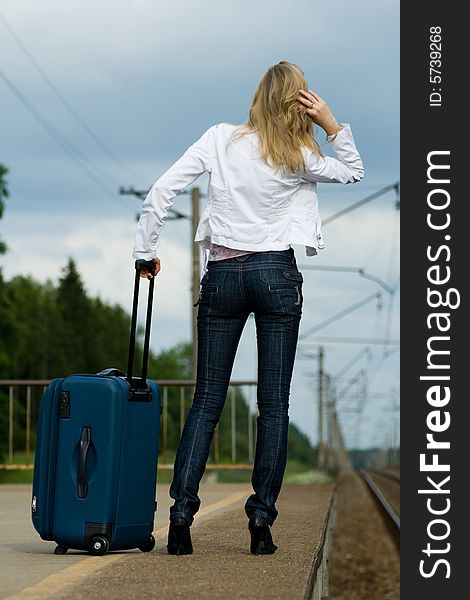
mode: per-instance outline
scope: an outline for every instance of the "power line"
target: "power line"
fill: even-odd
[[[396,212],[395,215],[390,249],[389,262],[387,278],[391,280],[394,259],[397,253],[396,251],[398,239],[398,216]],[[385,326],[385,338],[389,338],[391,334],[391,330],[393,315],[395,293],[398,289],[400,279],[399,276],[396,283],[393,288],[394,292],[389,296],[387,310]]]
[[[388,301],[386,320],[385,327],[385,339],[389,338],[391,334],[391,330],[393,314],[395,296],[398,289],[400,279],[398,279],[393,288],[393,293],[390,294]]]
[[[365,347],[341,368],[333,377],[335,380],[339,380],[349,369],[365,356],[370,357],[370,349],[367,347]]]
[[[322,220],[322,224],[323,226],[358,208],[371,201],[377,198],[391,190],[395,190],[398,196],[399,190],[399,181],[385,187],[380,190],[353,204]],[[398,200],[396,205],[397,209],[399,207]]]
[[[309,270],[331,271],[334,272],[348,272],[357,273],[361,276],[365,278],[373,281],[377,283],[390,294],[394,293],[394,289],[378,277],[369,273],[365,272],[363,268],[351,267],[334,266],[314,265],[299,265],[299,268]]]
[[[315,342],[303,342],[303,345],[308,345],[308,347],[313,347],[319,345],[319,344],[330,343],[338,344],[343,343],[375,345],[384,345],[399,346],[401,342],[397,339],[369,338],[353,337],[344,337],[314,336]]]
[[[299,342],[300,341],[311,335],[313,333],[323,328],[346,315],[356,310],[375,299],[380,300],[383,294],[380,293],[376,293],[366,297],[362,300],[339,312],[317,325],[310,328],[304,333],[299,337]]]
[[[398,346],[394,348],[391,348],[385,352],[381,356],[371,371],[370,380],[371,382],[375,378],[385,362],[391,355],[398,350]],[[385,339],[383,345],[390,345],[388,339]]]
[[[63,134],[46,119],[18,89],[4,73],[0,68],[0,77],[27,110],[41,126],[46,132],[62,149],[73,161],[77,163],[92,180],[104,191],[115,199],[117,199],[115,193],[99,178],[100,172],[96,167],[90,166],[78,150],[67,140]]]
[[[339,401],[344,395],[347,390],[351,387],[357,383],[363,383],[366,373],[365,369],[360,369],[341,389],[337,394],[337,400]]]
[[[141,200],[145,199],[150,190],[137,190],[133,187],[129,187],[119,186],[119,195],[133,195]],[[177,210],[173,207],[168,208],[168,215],[166,220],[190,219],[193,218]],[[183,195],[191,193],[188,189],[178,195]],[[198,197],[205,197],[205,195],[200,193]]]
[[[0,69],[0,76],[12,92],[20,101],[28,111],[39,123],[52,139],[76,162],[84,169],[87,173],[102,189],[108,193],[114,194],[96,175],[88,166],[79,153],[51,123],[46,119],[18,89],[6,75]]]
[[[343,273],[356,273],[365,278],[375,282],[383,288],[388,294],[387,312],[385,326],[385,340],[389,339],[391,334],[391,329],[395,296],[398,291],[399,287],[400,278],[391,286],[378,277],[367,272],[362,268],[343,266],[311,265],[299,265],[299,268],[307,270],[327,271]]]
[[[321,186],[320,191],[322,197],[326,194],[342,194],[353,192],[357,194],[358,192],[357,186],[352,185],[348,185],[342,186],[338,189],[332,189],[332,186],[328,183],[321,183],[321,182],[317,185]],[[376,190],[378,185],[386,186],[382,183],[370,184],[365,184],[361,182],[359,186],[360,190]]]
[[[387,280],[391,280],[393,275],[394,268],[393,268],[397,254],[398,254],[397,249],[399,250],[398,242],[399,226],[399,218],[398,211],[395,211],[393,222],[393,227],[390,246],[389,262],[387,272]]]
[[[66,109],[102,150],[106,154],[121,167],[125,169],[131,176],[140,179],[138,175],[130,169],[127,166],[98,136],[87,124],[61,93],[26,47],[25,45],[2,14],[0,12],[0,19],[4,26],[34,67],[40,74],[50,89]]]

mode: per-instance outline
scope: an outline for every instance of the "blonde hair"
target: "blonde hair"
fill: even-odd
[[[231,142],[249,133],[257,132],[260,140],[261,157],[263,161],[284,171],[293,172],[305,171],[305,161],[301,150],[304,146],[318,156],[322,155],[320,148],[314,137],[314,125],[312,120],[306,112],[304,105],[297,100],[300,89],[308,90],[308,85],[303,72],[298,66],[283,60],[268,69],[261,79],[254,94],[249,112],[248,121],[232,134]]]

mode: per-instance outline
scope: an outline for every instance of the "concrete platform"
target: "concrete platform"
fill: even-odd
[[[206,484],[201,487],[202,508],[191,530],[194,549],[192,556],[169,556],[166,551],[169,498],[167,485],[157,487],[159,503],[154,533],[157,540],[156,549],[147,555],[136,551],[109,554],[103,557],[91,557],[86,554],[72,551],[63,556],[53,556],[54,543],[41,541],[31,526],[29,516],[30,486],[0,486],[0,598],[14,600],[37,600],[66,598],[70,600],[95,599],[112,600],[134,597],[166,599],[189,597],[193,599],[292,599],[309,597],[312,591],[312,568],[319,558],[314,559],[321,538],[325,533],[325,520],[331,500],[332,484],[285,485],[278,502],[279,516],[272,529],[273,537],[279,548],[273,556],[252,556],[249,551],[249,534],[243,505],[252,488],[244,484]],[[325,580],[323,595],[327,594],[327,584]]]

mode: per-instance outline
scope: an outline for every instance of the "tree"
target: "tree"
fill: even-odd
[[[6,282],[0,277],[0,377],[12,379],[47,379],[66,376],[72,373],[95,373],[107,367],[115,367],[123,371],[127,369],[127,355],[129,339],[130,317],[123,308],[89,297],[74,261],[69,259],[56,286],[53,282],[40,283],[28,277],[17,276]],[[156,355],[150,351],[148,377],[157,380],[191,380],[191,343],[182,342]],[[165,414],[168,419],[167,441],[168,445],[167,461],[172,462],[180,438],[181,398],[179,386],[170,386],[167,392]],[[242,388],[235,388],[236,416],[236,445],[238,462],[248,462],[249,455],[248,424],[248,405]],[[231,463],[232,396],[230,391],[220,422],[217,460],[222,463]],[[289,428],[289,460],[311,466],[314,454],[307,437],[290,423]],[[15,450],[24,449],[25,392],[15,397]],[[0,390],[0,457],[5,454],[8,435],[8,394]],[[135,375],[139,375],[142,357],[142,331],[139,327],[136,344]],[[188,413],[192,400],[193,387],[187,386],[184,395],[184,417]],[[33,431],[39,403],[33,398]],[[256,415],[251,415],[254,432]],[[213,451],[211,461],[215,458]]]
[[[60,344],[63,349],[65,360],[65,371],[61,375],[68,374],[72,372],[87,372],[90,364],[90,352],[94,352],[91,338],[92,328],[92,309],[91,302],[86,293],[81,277],[77,270],[75,261],[70,258],[66,266],[62,271],[62,276],[59,281],[57,293],[57,300],[62,327]]]
[[[105,368],[114,367],[126,372],[128,352],[130,324],[130,317],[122,307],[118,305],[112,306],[103,302],[98,297],[90,301],[91,330],[89,334],[89,356],[90,364],[88,365],[92,372],[101,370]],[[140,347],[136,350],[135,361],[136,369],[140,367],[142,353]],[[136,374],[140,374],[137,369]]]
[[[192,357],[191,344],[187,342],[182,342],[171,348],[163,350],[156,356],[150,353],[149,366],[149,377],[157,380],[172,379],[191,379],[191,363]],[[236,449],[238,462],[248,462],[249,455],[248,426],[248,405],[242,389],[235,387],[236,419]],[[175,454],[180,436],[180,389],[171,386],[168,390],[167,404],[168,422],[168,446],[169,450],[167,458],[171,461]],[[311,468],[315,463],[315,454],[308,437],[304,434],[293,424],[289,422],[289,446],[288,451],[289,459]],[[224,463],[230,463],[232,454],[231,439],[231,394],[229,393],[224,406],[219,424],[219,462]],[[185,392],[185,412],[186,416],[191,404],[191,388],[187,388]],[[256,415],[252,415],[253,430],[255,430]],[[211,459],[215,458],[211,452]]]
[[[59,311],[60,335],[60,343],[66,360],[59,375],[69,374],[73,372],[90,373],[95,373],[105,368],[112,367],[125,371],[127,367],[127,354],[129,339],[130,319],[126,312],[118,305],[113,306],[103,302],[98,298],[90,298],[87,294],[85,288],[74,261],[70,258],[64,270],[56,292]],[[141,356],[140,348],[136,353],[136,365]]]
[[[4,208],[4,203],[3,199],[8,197],[9,195],[8,189],[6,181],[6,176],[8,172],[7,168],[0,164],[0,217],[1,219],[3,214]],[[7,248],[5,243],[0,239],[0,255],[5,253]]]
[[[9,352],[13,339],[13,330],[9,318],[9,303],[7,297],[7,290],[0,270],[0,378],[5,379],[9,371],[10,356]],[[0,391],[0,462],[2,462],[7,450],[8,430],[8,413],[7,409],[8,395],[4,387]]]
[[[12,339],[12,329],[11,324],[8,319],[9,307],[5,284],[3,280],[1,268],[0,269],[0,357],[0,377],[5,375],[8,370],[8,346]],[[0,219],[2,218],[4,209],[4,203],[3,199],[9,196],[6,180],[6,176],[8,172],[7,168],[0,164]],[[0,238],[0,256],[6,252],[6,245]]]
[[[8,349],[13,337],[11,325],[8,320],[8,316],[9,308],[6,291],[6,287],[3,280],[2,273],[0,267],[0,377],[4,377],[8,371],[9,365],[9,356]],[[4,166],[0,164],[0,220],[4,210],[4,203],[3,199],[9,195],[5,177],[8,171]],[[7,419],[6,412],[0,411],[0,461],[6,449],[6,439]],[[6,245],[0,238],[0,256],[6,252]],[[0,402],[3,407],[5,397],[5,393],[0,392]]]
[[[44,285],[27,277],[17,275],[7,285],[7,294],[9,306],[7,319],[13,335],[11,336],[12,342],[7,350],[9,357],[9,378],[32,379],[42,376],[41,369],[44,346],[43,342],[45,335],[43,323],[44,317]]]

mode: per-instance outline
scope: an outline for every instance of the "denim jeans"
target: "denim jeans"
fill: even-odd
[[[245,512],[249,518],[256,514],[263,516],[271,526],[278,514],[275,504],[281,488],[286,463],[287,447],[289,394],[303,303],[302,288],[303,278],[297,267],[293,249],[282,251],[265,251],[208,263],[208,270],[202,280],[198,312],[198,346],[197,379],[192,406],[187,417],[175,460],[173,481],[169,493],[175,501],[170,510],[170,519],[183,518],[190,525],[200,505],[199,484],[204,472],[212,438],[224,405],[238,343],[248,317],[253,312],[255,317],[258,353],[258,373],[257,400],[258,408],[256,449],[252,478],[253,493],[245,503]]]

